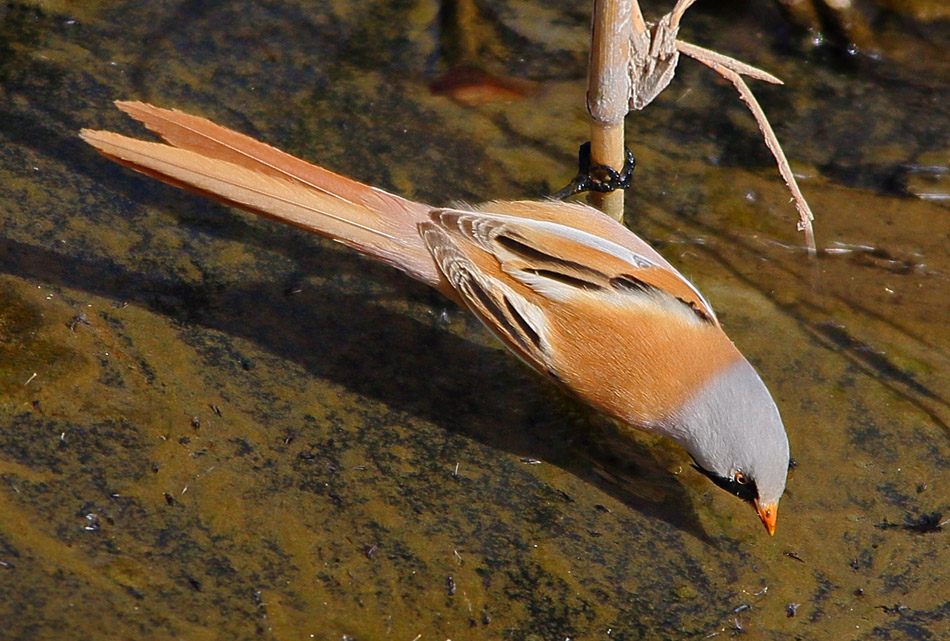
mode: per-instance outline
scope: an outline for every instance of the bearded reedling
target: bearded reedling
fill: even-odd
[[[784,491],[789,460],[788,440],[777,407],[760,377],[724,333],[711,307],[699,291],[651,247],[619,223],[586,205],[554,201],[489,202],[469,209],[440,208],[414,202],[330,172],[202,118],[137,102],[117,102],[117,107],[144,124],[167,143],[147,142],[104,131],[82,130],[81,137],[108,158],[166,182],[327,237],[392,266],[429,285],[471,312],[522,361],[597,409],[633,427],[669,437],[688,451],[699,469],[716,484],[752,504],[770,534],[774,533],[779,500]]]

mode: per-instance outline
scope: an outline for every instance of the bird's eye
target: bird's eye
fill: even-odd
[[[749,478],[742,472],[737,472],[734,477],[735,482],[741,485],[745,485],[749,483]]]

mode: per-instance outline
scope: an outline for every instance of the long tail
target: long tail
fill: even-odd
[[[451,291],[418,233],[418,224],[427,219],[431,208],[339,175],[301,160],[245,135],[217,125],[206,119],[138,102],[116,102],[120,109],[145,125],[167,143],[147,142],[106,131],[82,130],[80,136],[106,157],[168,183],[305,229],[340,242],[403,271],[409,275],[447,293]]]

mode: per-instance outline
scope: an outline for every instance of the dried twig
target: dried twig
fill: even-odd
[[[674,76],[679,57],[679,53],[675,45],[679,27],[678,20],[673,24],[673,12],[662,17],[655,23],[643,23],[643,31],[638,31],[635,24],[631,30],[631,55],[629,69],[631,85],[628,103],[630,110],[640,110],[653,101],[669,84]]]
[[[684,13],[688,9],[694,4],[696,0],[678,0],[674,8],[670,13],[671,19],[671,23],[674,28],[678,28],[679,23]],[[635,3],[638,0],[634,0]]]
[[[814,217],[797,183],[779,142],[761,107],[743,79],[742,75],[774,84],[783,84],[778,78],[762,70],[714,51],[677,39],[681,18],[696,0],[678,0],[672,11],[653,23],[644,22],[637,0],[633,0],[631,32],[631,91],[628,104],[631,110],[644,109],[672,80],[681,53],[697,60],[731,81],[754,116],[767,146],[776,160],[779,172],[789,189],[799,215],[798,229],[805,233],[806,247],[811,255],[816,255],[816,245],[813,224]]]
[[[797,229],[805,233],[806,247],[812,256],[817,255],[813,224],[814,217],[807,202],[802,194],[779,142],[760,105],[740,74],[782,85],[780,80],[761,70],[718,53],[681,41],[677,41],[677,48],[684,54],[706,65],[733,83],[739,93],[741,99],[747,106],[755,118],[766,144],[776,161],[780,174],[790,191],[800,218]]]
[[[714,63],[743,75],[773,84],[784,85],[783,81],[768,72],[715,51],[701,47],[697,45],[678,40],[676,44],[679,51],[690,57],[700,61],[705,64]]]
[[[797,183],[779,142],[761,107],[741,75],[775,84],[783,84],[778,78],[762,70],[719,53],[677,39],[682,16],[697,0],[678,0],[671,12],[652,23],[644,20],[637,0],[595,0],[588,94],[588,110],[591,116],[591,165],[608,165],[619,170],[624,164],[623,123],[627,110],[640,110],[652,102],[672,81],[681,53],[701,62],[732,82],[755,118],[766,144],[776,161],[781,175],[790,191],[800,218],[797,228],[805,233],[806,247],[811,255],[817,255],[813,223],[814,217]],[[606,194],[592,194],[593,203],[617,219],[622,218],[623,192],[619,190]]]

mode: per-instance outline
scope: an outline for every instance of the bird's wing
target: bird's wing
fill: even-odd
[[[430,214],[431,221],[420,225],[420,234],[443,274],[468,309],[511,350],[534,369],[577,391],[595,405],[605,406],[585,390],[581,378],[590,378],[591,367],[581,362],[602,354],[605,346],[594,344],[600,339],[582,338],[591,323],[604,330],[643,335],[645,318],[664,314],[669,323],[719,330],[714,314],[700,294],[679,274],[610,241],[559,223],[472,211],[437,209]],[[655,361],[653,347],[642,340],[635,346],[606,346],[607,354],[629,350],[642,352],[625,358],[636,360],[638,372],[649,378],[649,361]],[[619,358],[614,362],[602,359],[598,367],[615,370],[624,366]]]
[[[719,324],[712,308],[696,288],[672,268],[610,240],[557,222],[470,211],[441,209],[430,214],[433,220],[469,260],[475,261],[479,253],[490,255],[494,261],[480,260],[484,274],[511,287],[513,280],[550,301],[564,303],[580,297],[612,307],[621,306],[657,306],[690,322]],[[436,261],[444,271],[446,266],[437,257]]]
[[[525,295],[524,286],[512,281],[499,268],[498,261],[490,254],[480,251],[472,251],[472,246],[466,247],[459,237],[440,223],[440,210],[435,210],[432,222],[420,224],[420,234],[446,279],[455,290],[463,305],[467,308],[520,359],[543,374],[552,375],[549,336],[545,312]]]

